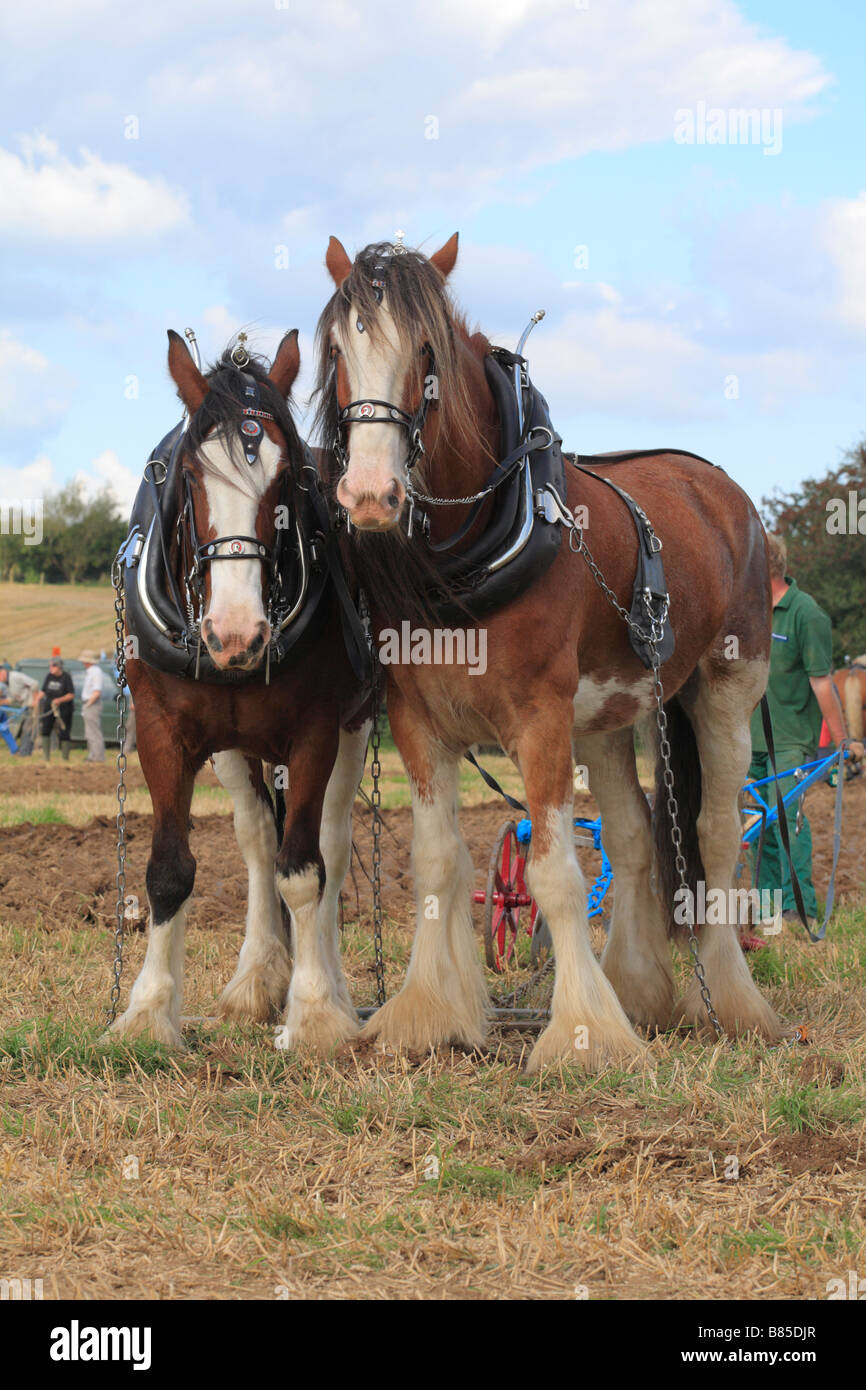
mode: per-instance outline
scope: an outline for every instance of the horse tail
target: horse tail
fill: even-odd
[[[852,672],[847,677],[844,683],[844,706],[848,732],[850,738],[862,741],[864,734],[863,704],[866,693],[866,680],[862,685],[859,672]]]
[[[674,697],[665,706],[671,767],[678,810],[678,821],[681,837],[681,850],[685,863],[685,881],[692,894],[692,903],[696,901],[698,881],[705,878],[697,831],[697,820],[701,805],[702,779],[697,743],[692,725],[678,699]],[[656,862],[656,888],[670,937],[682,930],[674,915],[676,905],[675,894],[680,886],[672,835],[672,825],[663,775],[665,766],[658,750],[655,773],[655,794],[653,820]]]

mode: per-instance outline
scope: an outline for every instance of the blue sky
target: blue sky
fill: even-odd
[[[495,340],[511,346],[536,307],[548,310],[530,345],[533,373],[569,446],[584,451],[657,445],[694,449],[722,464],[755,498],[824,470],[866,432],[866,170],[863,163],[862,53],[866,52],[866,8],[856,0],[741,0],[440,0],[437,6],[218,0],[121,6],[108,0],[45,0],[36,7],[7,7],[0,28],[6,67],[0,103],[0,497],[34,497],[79,475],[90,489],[106,481],[126,506],[147,453],[179,414],[165,366],[166,328],[193,325],[211,358],[240,326],[265,353],[294,325],[308,364],[317,315],[331,291],[322,258],[331,232],[351,250],[404,228],[409,242],[433,249],[459,228],[462,250],[452,284],[462,308]],[[679,112],[734,112],[742,108],[764,111],[781,143],[681,143],[674,138]],[[289,268],[276,267],[277,247],[286,247]],[[303,372],[299,408],[311,382]]]

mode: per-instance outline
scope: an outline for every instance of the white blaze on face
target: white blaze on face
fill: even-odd
[[[214,537],[255,536],[257,519],[262,497],[277,475],[281,457],[281,449],[266,436],[262,439],[256,463],[249,465],[240,461],[240,445],[236,446],[233,457],[222,434],[208,440],[200,450],[206,466],[200,477],[206,494],[209,520]],[[257,637],[263,637],[251,664],[257,664],[270,637],[262,595],[263,566],[259,558],[218,560],[209,564],[210,596],[203,624],[203,633],[215,662],[221,666],[228,665],[230,658],[247,652]],[[229,544],[219,546],[219,555],[229,554]],[[244,542],[244,551],[252,551],[252,542]]]
[[[348,467],[338,486],[337,498],[347,510],[354,524],[363,529],[384,529],[396,523],[400,508],[392,504],[394,496],[401,503],[405,494],[401,480],[408,451],[407,431],[403,423],[373,423],[349,424],[346,430]],[[376,342],[372,341],[365,324],[363,332],[358,330],[359,314],[353,304],[345,325],[336,325],[331,338],[344,359],[351,401],[385,401],[401,408],[409,361],[386,305],[383,301],[378,313]],[[374,407],[376,416],[387,417],[387,406],[378,405]],[[354,419],[360,414],[357,405],[351,412]]]

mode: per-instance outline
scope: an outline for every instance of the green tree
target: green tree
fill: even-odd
[[[73,482],[44,499],[42,542],[37,545],[26,545],[22,535],[0,534],[0,579],[26,582],[62,582],[75,583],[99,581],[109,575],[113,558],[126,533],[126,521],[119,516],[118,506],[106,488],[90,499],[85,498],[80,482]]]
[[[763,516],[767,529],[780,533],[787,543],[789,571],[802,589],[811,594],[831,618],[833,625],[833,653],[835,665],[841,665],[845,654],[855,656],[866,652],[866,439],[846,452],[839,466],[820,478],[805,480],[797,489],[762,499]],[[850,493],[855,493],[855,508],[862,503],[858,526],[838,532],[836,516],[843,508],[847,517]]]

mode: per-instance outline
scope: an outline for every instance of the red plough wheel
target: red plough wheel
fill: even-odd
[[[474,899],[485,906],[484,927],[485,954],[489,968],[500,972],[512,961],[517,941],[521,910],[529,909],[526,932],[531,936],[538,908],[526,886],[524,875],[525,855],[517,837],[517,827],[511,820],[503,826],[491,856],[485,893],[475,892]]]

